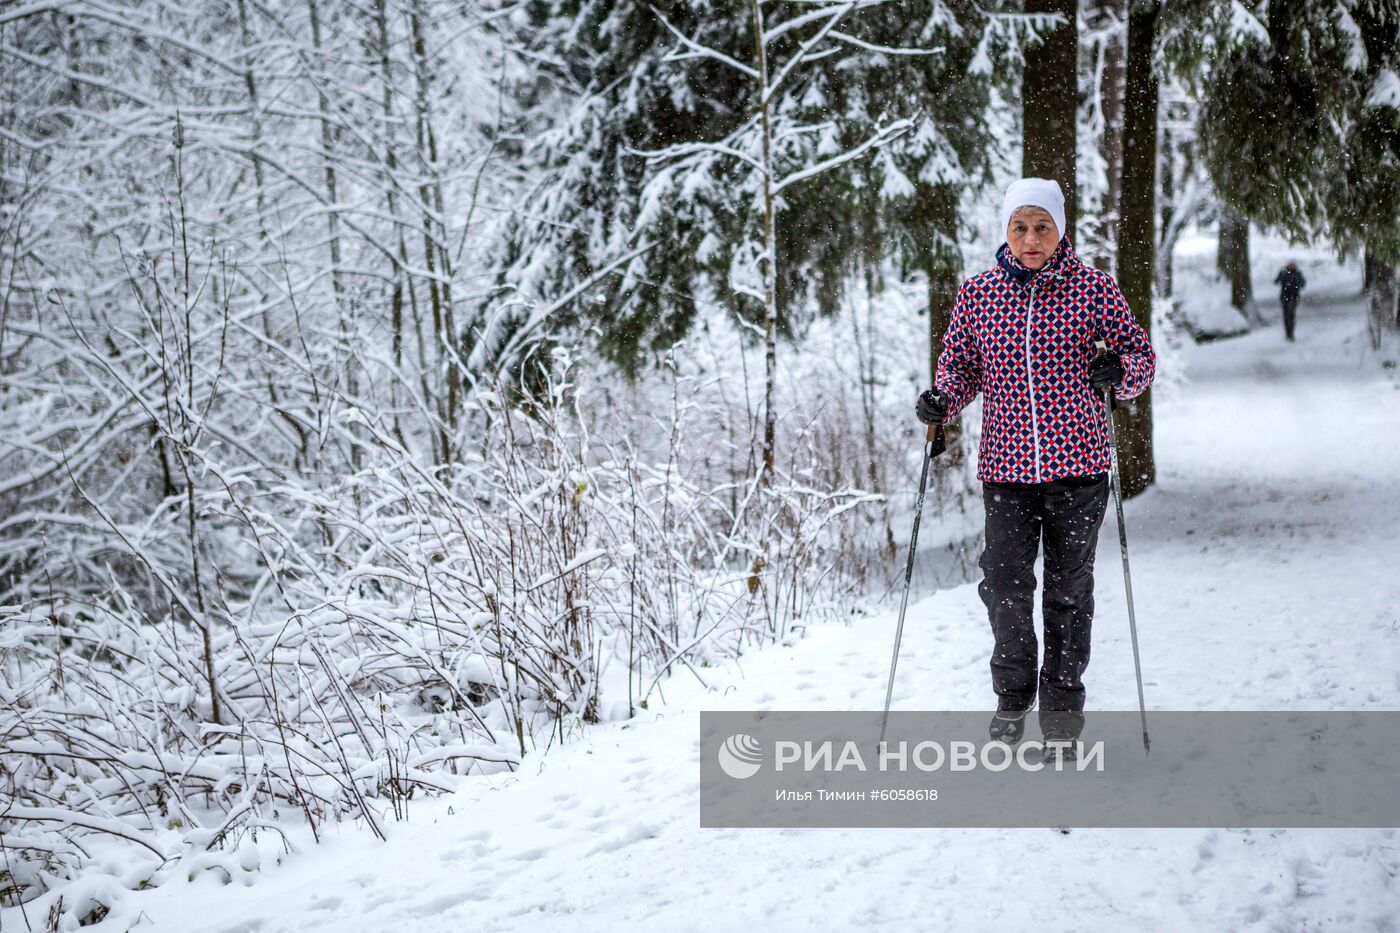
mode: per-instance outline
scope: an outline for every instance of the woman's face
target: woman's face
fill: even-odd
[[[1012,256],[1028,269],[1039,270],[1045,265],[1060,240],[1060,233],[1051,215],[1040,207],[1022,207],[1013,212],[1007,231],[1007,239]]]

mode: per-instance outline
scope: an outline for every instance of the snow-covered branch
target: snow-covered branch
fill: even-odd
[[[769,79],[763,90],[762,103],[769,102],[794,69],[808,60],[810,53],[818,47],[839,22],[860,5],[859,0],[852,0],[852,2],[843,3],[831,10],[819,29],[811,36],[804,40],[798,50],[791,54],[787,61]]]
[[[703,45],[692,40],[675,27],[654,5],[647,5],[669,32],[688,50],[690,54],[673,53],[667,56],[667,60],[674,61],[697,58],[706,58],[720,62],[738,71],[751,79],[757,79],[758,75],[756,70],[719,51]]]
[[[883,145],[911,130],[917,121],[909,118],[901,118],[879,128],[874,134],[858,145],[835,156],[793,172],[785,176],[774,185],[774,193],[779,192],[792,184],[811,178],[859,158],[872,149]]]

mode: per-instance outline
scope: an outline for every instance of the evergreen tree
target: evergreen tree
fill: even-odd
[[[548,178],[501,237],[509,268],[495,301],[521,301],[516,314],[489,314],[498,329],[487,338],[495,349],[508,343],[508,331],[530,317],[524,307],[591,281],[579,299],[553,311],[553,328],[596,327],[604,353],[629,373],[689,331],[702,307],[722,307],[753,331],[762,330],[764,314],[760,269],[763,216],[753,163],[703,148],[716,141],[757,159],[758,84],[742,71],[756,62],[750,4],[733,0],[686,5],[562,2],[532,7],[542,52],[553,60],[580,61],[576,102],[567,117],[535,142]],[[903,119],[910,128],[815,181],[787,186],[777,200],[775,284],[778,332],[789,337],[800,332],[807,312],[835,313],[848,283],[862,274],[878,288],[880,263],[887,258],[927,272],[941,290],[961,274],[959,199],[988,179],[987,93],[996,65],[1029,26],[1021,16],[989,12],[967,0],[937,0],[912,4],[855,3],[825,39],[822,56],[789,73],[770,102],[775,171],[784,175],[860,146]],[[763,3],[766,28],[781,33],[769,50],[774,62],[793,56],[823,22],[811,2]],[[601,277],[599,273],[630,250],[641,251]],[[656,158],[692,148],[685,160]]]
[[[1374,345],[1379,346],[1381,323],[1394,324],[1395,265],[1400,264],[1400,84],[1395,74],[1400,54],[1400,5],[1391,0],[1344,0],[1321,4],[1292,0],[1273,0],[1241,10],[1236,4],[1216,16],[1223,52],[1217,57],[1202,105],[1200,138],[1212,180],[1229,208],[1257,224],[1277,228],[1298,243],[1327,238],[1341,251],[1363,250],[1367,257],[1367,285],[1371,296]]]
[[[1365,284],[1369,299],[1372,348],[1379,349],[1382,327],[1400,328],[1400,306],[1397,302],[1396,268],[1400,266],[1400,4],[1392,0],[1358,0],[1351,8],[1351,18],[1357,29],[1350,60],[1357,68],[1350,76],[1353,108],[1341,142],[1342,171],[1332,176],[1328,216],[1333,235],[1340,247],[1362,249],[1365,259]]]

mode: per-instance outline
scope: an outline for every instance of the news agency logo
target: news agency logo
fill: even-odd
[[[758,740],[748,734],[738,733],[730,736],[719,748],[718,758],[721,769],[731,778],[742,780],[754,776],[762,766],[763,750]]]
[[[873,765],[880,772],[905,772],[911,769],[921,772],[981,770],[999,772],[1014,768],[1032,772],[1044,770],[1104,771],[1105,765],[1104,743],[1024,741],[1013,746],[999,741],[980,743],[964,740],[950,742],[924,741],[912,744],[902,741],[877,751]],[[838,772],[847,770],[867,772],[871,769],[857,742],[823,742],[775,740],[773,764],[775,773],[787,770]],[[718,748],[718,761],[723,772],[731,778],[739,780],[750,778],[761,769],[764,758],[763,743],[747,733],[736,733],[729,736]]]

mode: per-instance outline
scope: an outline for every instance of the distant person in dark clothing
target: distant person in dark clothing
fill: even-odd
[[[1273,281],[1281,287],[1280,297],[1282,308],[1285,333],[1287,341],[1294,341],[1294,333],[1297,305],[1300,292],[1306,285],[1306,280],[1296,263],[1290,260]]]

